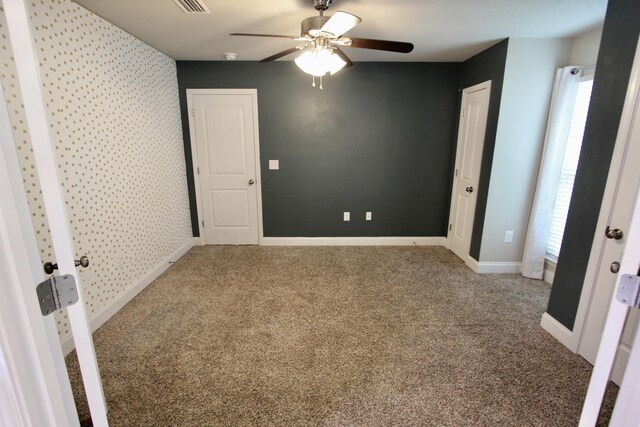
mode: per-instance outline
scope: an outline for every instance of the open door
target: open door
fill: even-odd
[[[54,320],[51,316],[43,317],[40,310],[34,284],[41,282],[44,278],[21,175],[3,90],[0,85],[0,195],[0,284],[0,376],[0,425],[13,426],[25,425],[78,426],[79,422]]]
[[[596,423],[607,384],[613,374],[621,385],[610,426],[637,426],[640,419],[640,408],[634,398],[640,394],[640,330],[638,326],[639,306],[637,295],[624,296],[618,292],[622,283],[629,291],[635,288],[640,291],[640,175],[636,162],[640,155],[640,42],[637,49],[619,129],[610,172],[606,188],[594,245],[596,252],[592,251],[590,264],[598,265],[594,292],[592,296],[589,317],[594,317],[591,328],[588,320],[583,335],[588,332],[597,343],[597,353],[589,387],[583,408],[580,427],[592,426]],[[594,303],[599,308],[592,314]],[[600,326],[604,317],[604,328]]]
[[[74,277],[78,298],[78,302],[67,307],[68,315],[93,423],[94,426],[107,426],[106,408],[99,371],[94,350],[91,331],[86,312],[80,279],[76,272],[74,248],[62,190],[58,174],[57,159],[52,138],[50,134],[45,107],[45,99],[39,75],[27,5],[24,0],[4,0],[4,6],[8,32],[13,51],[29,130],[31,136],[34,154],[56,258],[58,269],[56,276],[68,275]],[[30,290],[21,288],[25,299],[34,293]],[[46,350],[31,348],[30,353]]]

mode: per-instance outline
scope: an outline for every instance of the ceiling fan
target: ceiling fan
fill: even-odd
[[[334,74],[345,66],[354,65],[341,48],[342,47],[362,48],[402,53],[410,53],[413,49],[413,44],[404,42],[348,37],[342,35],[362,22],[361,18],[349,13],[339,11],[330,16],[324,16],[324,12],[328,9],[333,0],[309,0],[320,15],[304,19],[301,24],[301,35],[297,36],[245,33],[233,33],[229,35],[237,36],[286,38],[301,42],[298,46],[285,50],[263,59],[259,62],[271,62],[299,51],[303,52],[294,62],[305,72],[314,76],[313,85],[315,87],[315,77],[322,77],[327,73]],[[320,87],[322,90],[322,80],[320,80]]]

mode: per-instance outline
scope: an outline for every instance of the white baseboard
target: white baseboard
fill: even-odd
[[[554,277],[555,277],[556,265],[555,263],[551,264],[549,261],[545,261],[544,265],[543,280],[548,283],[553,285]]]
[[[193,237],[192,245],[195,247],[196,246],[200,246],[204,245],[203,240],[201,237]]]
[[[542,315],[540,326],[570,350],[575,353],[577,352],[577,340],[575,334],[546,312]]]
[[[553,284],[554,279],[555,275],[555,271],[545,268],[543,276],[543,280],[548,283],[551,284]]]
[[[468,256],[465,264],[475,272],[483,274],[486,273],[520,273],[521,269],[521,262],[479,262],[470,256]]]
[[[193,245],[193,241],[190,240],[175,252],[163,260],[152,269],[143,277],[133,284],[124,292],[90,319],[89,320],[92,332],[94,332],[130,301],[148,285],[165,271],[176,261],[184,255]],[[71,352],[75,347],[72,335],[68,335],[61,342],[62,349],[65,356]]]
[[[420,246],[444,246],[446,242],[446,236],[437,237],[264,237],[262,240],[262,245],[267,246],[409,246],[413,245]]]

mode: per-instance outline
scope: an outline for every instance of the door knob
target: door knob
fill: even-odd
[[[58,270],[58,267],[57,263],[45,262],[43,266],[44,270],[46,274],[53,274],[54,270]],[[78,260],[74,260],[74,262],[76,267],[81,266],[85,268],[89,266],[89,260],[87,256],[83,256]]]
[[[607,226],[605,232],[605,236],[609,239],[621,240],[623,237],[623,231],[619,229],[612,229],[611,230],[609,226]]]
[[[255,183],[254,179],[250,179],[248,182],[249,185],[253,185]]]
[[[472,193],[473,191],[473,187],[466,187],[465,191],[469,193]]]

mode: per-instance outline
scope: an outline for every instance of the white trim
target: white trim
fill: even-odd
[[[192,246],[194,247],[198,246],[202,246],[205,245],[201,242],[204,240],[200,237],[193,237],[192,242]]]
[[[466,265],[475,272],[480,274],[493,273],[503,274],[512,273],[519,273],[521,270],[521,262],[480,262],[476,260],[469,255],[465,261]]]
[[[9,346],[5,339],[4,334],[0,333],[0,425],[5,426],[19,426],[28,425],[22,414],[29,414],[29,410],[24,403],[25,399],[24,393],[21,389],[20,384],[14,384],[10,370],[13,364],[4,353],[4,348]],[[33,424],[31,420],[28,421]]]
[[[75,276],[75,286],[78,291],[78,302],[67,307],[68,320],[76,344],[78,360],[93,425],[97,427],[108,427],[106,404],[85,306],[82,281],[78,275],[74,264],[75,252],[72,235],[65,204],[65,196],[60,184],[58,158],[48,121],[44,88],[39,77],[39,69],[28,7],[25,0],[4,1],[8,33],[12,48],[29,132],[45,210],[58,269],[60,275],[69,274]]]
[[[636,404],[640,401],[640,328],[637,328],[635,336],[632,342],[634,343],[625,365],[624,376],[620,383],[621,385],[616,401],[609,426],[631,426],[636,425],[640,419],[640,405]]]
[[[544,281],[550,284],[553,284],[554,279],[557,266],[557,262],[554,262],[548,259],[546,259],[544,263],[544,267],[543,278]]]
[[[640,147],[640,136],[637,132],[640,127],[640,56],[640,40],[636,46],[635,56],[615,145],[611,167],[608,178],[598,224],[604,216],[608,221],[614,214],[614,203],[622,197],[636,197],[633,207],[628,230],[626,230],[619,260],[619,272],[616,277],[614,290],[618,288],[622,275],[627,274],[637,275],[638,261],[640,254],[640,199],[637,187],[632,190],[627,187],[625,170],[633,164],[631,159],[635,160],[635,156],[628,154],[635,152],[635,148]],[[614,292],[611,298],[595,361],[580,420],[579,427],[593,427],[597,422],[599,410],[601,406],[614,363],[622,355],[617,352],[630,307],[618,301]],[[618,397],[621,406],[615,405],[611,425],[619,425],[618,414],[628,413],[629,405],[635,403],[628,400],[628,387],[621,387]],[[637,359],[628,367],[631,377],[622,379],[623,384],[635,380],[633,377],[639,368]],[[591,253],[595,258],[590,258],[589,266],[603,262],[604,243],[601,251]],[[597,267],[585,283],[594,290],[599,273]],[[594,242],[603,241],[602,228],[598,228]],[[632,423],[628,425],[637,425],[637,417]],[[590,296],[590,305],[595,302]],[[636,338],[640,331],[636,330]],[[633,346],[637,348],[637,340]]]
[[[476,272],[481,274],[488,273],[499,273],[503,274],[520,273],[521,269],[521,262],[478,262]]]
[[[209,94],[218,95],[251,95],[254,109],[254,150],[257,191],[258,227],[258,244],[262,246],[264,237],[263,224],[262,197],[261,198],[262,190],[261,186],[262,178],[260,165],[259,118],[257,96],[257,89],[186,89],[187,105],[187,111],[189,127],[190,145],[192,156],[192,171],[194,182],[197,209],[199,234],[204,242],[204,229],[202,225],[202,197],[200,193],[200,178],[197,172],[198,162],[197,149],[195,133],[195,125],[192,114],[193,108],[193,95],[205,95]]]
[[[0,84],[0,195],[0,284],[0,342],[2,395],[0,399],[0,425],[43,425],[78,426],[79,422],[53,316],[42,317],[34,288],[44,277],[16,151],[3,89]],[[12,424],[7,419],[12,413],[14,417],[20,417],[23,423]]]
[[[570,350],[575,353],[577,350],[577,335],[555,319],[552,316],[545,312],[541,319],[540,325],[542,328]]]
[[[472,271],[477,272],[478,272],[478,261],[474,259],[470,254],[465,261],[465,263]]]
[[[446,237],[264,237],[261,244],[265,246],[414,246],[445,246]]]
[[[114,315],[137,295],[171,266],[176,261],[192,248],[194,240],[190,240],[171,255],[167,257],[154,267],[144,276],[136,282],[89,320],[92,332],[94,332]],[[74,344],[72,336],[68,336],[61,341],[62,348],[65,355],[69,354],[74,348]]]

